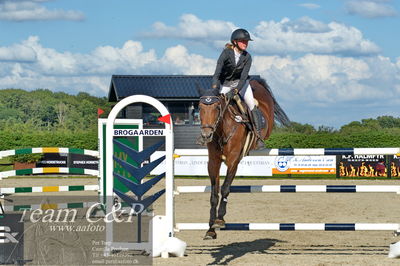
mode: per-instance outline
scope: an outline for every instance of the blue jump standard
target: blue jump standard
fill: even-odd
[[[356,224],[354,223],[326,223],[325,226],[324,231],[356,231]],[[250,231],[250,223],[227,223],[226,225],[225,223],[225,228],[221,228],[220,230],[224,230],[229,231],[233,230],[242,231]],[[296,223],[280,223],[279,226],[279,231],[296,231],[295,227]]]

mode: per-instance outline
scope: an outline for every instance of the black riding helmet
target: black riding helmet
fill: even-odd
[[[244,29],[237,29],[232,33],[231,38],[231,39],[232,44],[234,40],[243,40],[252,41],[252,40],[248,31]]]

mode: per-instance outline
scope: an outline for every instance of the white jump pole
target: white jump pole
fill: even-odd
[[[313,193],[311,192],[330,193],[395,193],[400,194],[400,186],[396,185],[261,185],[249,186],[243,185],[245,186],[230,186],[230,193],[265,193],[272,192],[281,193],[302,192],[306,192]],[[211,192],[211,186],[177,186],[176,193],[196,193]]]
[[[227,223],[225,228],[220,230],[233,231],[237,230],[240,231],[251,231],[255,230],[274,231],[392,231],[399,232],[400,226],[399,224],[389,223]],[[209,230],[209,223],[176,223],[176,231],[185,230]]]

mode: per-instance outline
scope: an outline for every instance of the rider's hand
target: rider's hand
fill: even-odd
[[[225,94],[225,97],[230,100],[234,97],[235,93],[235,90],[231,89],[233,90],[231,90]]]

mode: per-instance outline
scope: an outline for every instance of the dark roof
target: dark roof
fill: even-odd
[[[197,91],[197,84],[204,88],[210,88],[212,83],[212,75],[113,75],[111,81],[109,94],[108,98],[110,102],[116,102],[128,96],[139,94],[147,95],[159,99],[198,99],[199,95]]]
[[[199,95],[197,90],[197,86],[208,89],[211,88],[212,80],[212,75],[113,75],[111,81],[108,98],[109,102],[116,102],[128,96],[139,94],[151,96],[157,99],[161,99],[165,100],[170,99],[180,99],[184,100],[191,99],[198,99]],[[253,77],[260,77],[258,76],[250,76]]]

